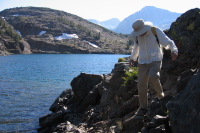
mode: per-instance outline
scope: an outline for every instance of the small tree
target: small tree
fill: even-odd
[[[125,62],[127,60],[124,58],[120,58],[119,57],[118,62]]]
[[[96,40],[100,40],[100,35],[101,37],[100,33],[100,31],[95,37]]]

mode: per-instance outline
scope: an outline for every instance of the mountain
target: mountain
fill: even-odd
[[[30,51],[30,47],[28,43],[21,38],[19,34],[15,31],[13,27],[4,20],[5,19],[0,17],[0,55],[4,55],[17,54],[27,54],[31,53]]]
[[[100,25],[108,29],[112,30],[116,28],[120,22],[120,20],[116,18],[114,18],[104,21],[100,21],[93,19],[88,19],[88,21],[89,21],[96,24]]]
[[[49,8],[35,7],[18,7],[4,10],[0,12],[0,16],[4,17],[6,22],[13,26],[14,29],[20,33],[22,38],[29,43],[31,48],[31,52],[36,53],[88,53],[125,54],[130,53],[130,49],[127,49],[127,42],[128,38],[124,35],[118,34],[103,27],[96,24],[90,22],[80,17],[63,11],[55,10]]]
[[[139,19],[143,19],[145,21],[149,21],[153,23],[153,25],[160,27],[162,30],[169,29],[172,22],[174,22],[181,14],[182,13],[177,13],[171,12],[167,10],[158,8],[151,6],[146,6],[139,11],[131,15],[123,20],[114,31],[118,33],[129,34],[132,30],[132,25],[135,20]]]

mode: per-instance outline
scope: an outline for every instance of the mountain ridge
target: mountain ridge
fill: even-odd
[[[131,15],[124,19],[124,20],[118,25],[119,26],[112,31],[119,33],[128,34],[132,31],[132,24],[135,20],[139,19],[143,19],[145,21],[149,21],[153,23],[156,26],[160,27],[162,30],[169,29],[172,22],[173,22],[183,13],[178,13],[167,11],[169,10],[159,8],[152,6],[147,6],[145,7]],[[166,17],[163,17],[164,16]]]
[[[91,22],[102,26],[108,29],[112,30],[116,28],[119,24],[121,21],[117,18],[113,18],[103,21],[99,21],[95,19],[86,19]]]

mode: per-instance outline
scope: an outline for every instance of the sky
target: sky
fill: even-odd
[[[0,0],[0,11],[4,10],[5,9],[16,7],[24,7],[28,6],[41,7],[47,7],[53,9],[60,10],[76,15],[85,19],[95,19],[99,21],[104,21],[113,18],[117,18],[121,21],[129,16],[142,9],[143,7],[148,6],[153,6],[171,11],[172,12],[183,13],[191,9],[196,8],[200,8],[200,4],[199,0]]]

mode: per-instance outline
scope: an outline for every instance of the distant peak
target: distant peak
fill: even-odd
[[[152,9],[159,9],[157,7],[153,6],[146,6],[141,9],[142,10],[149,9],[147,10]]]
[[[141,9],[150,8],[158,8],[154,6],[146,6]]]
[[[155,10],[158,11],[159,10],[171,12],[172,11],[170,11],[166,9],[160,8],[153,6],[146,6],[142,8],[141,11],[147,11],[147,12]]]

